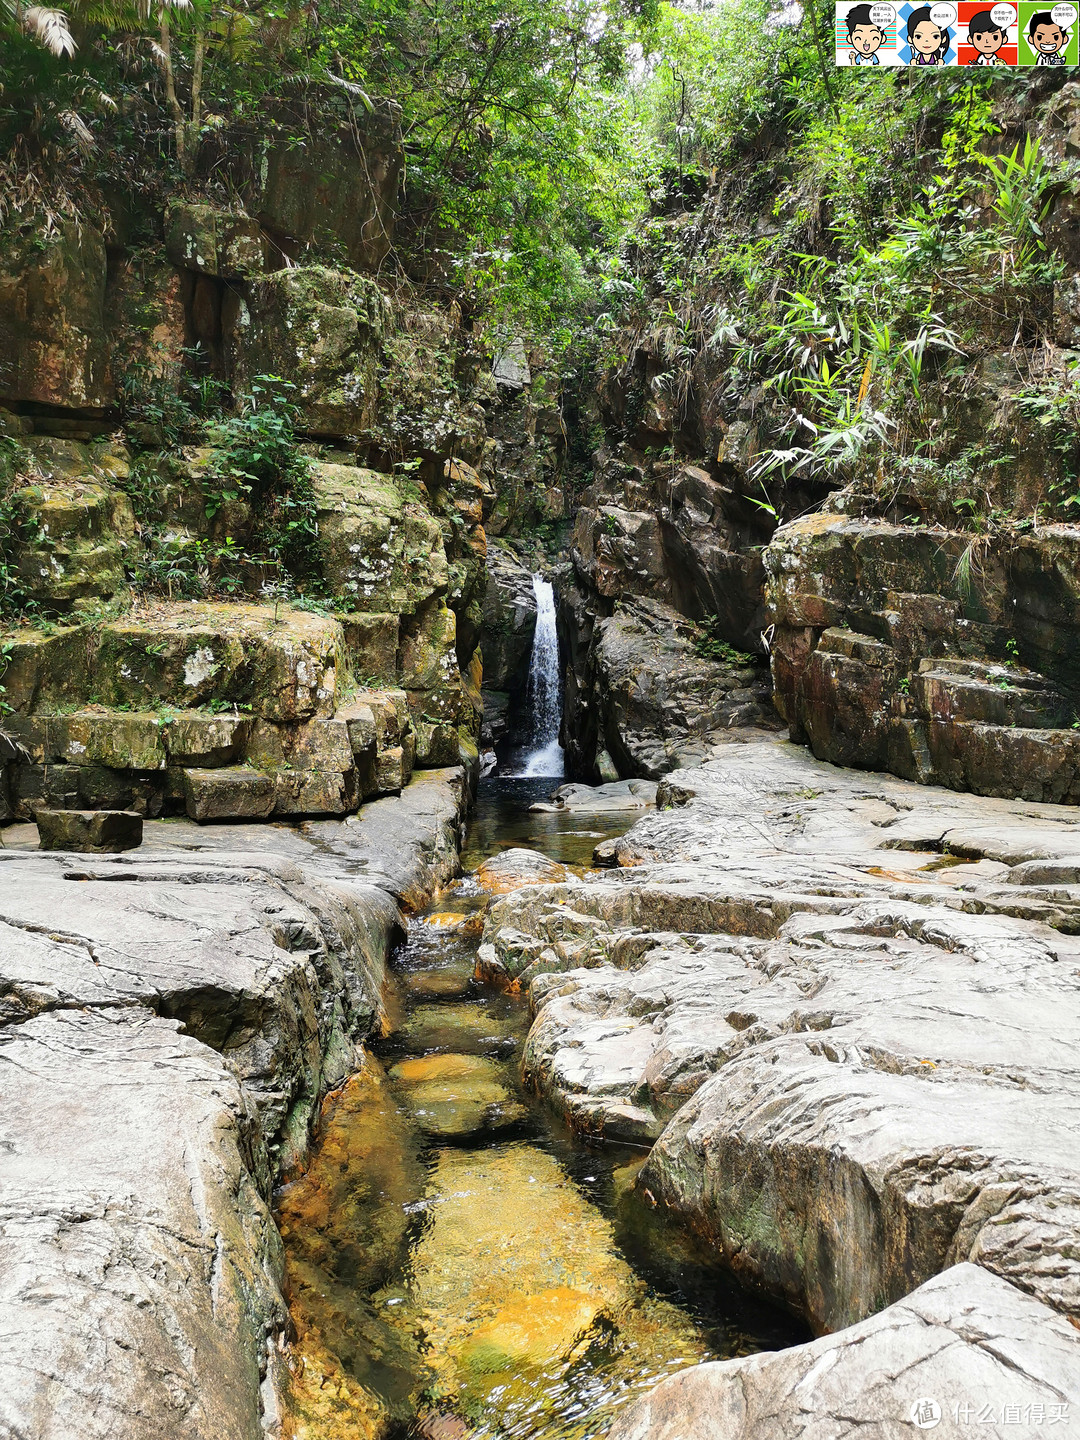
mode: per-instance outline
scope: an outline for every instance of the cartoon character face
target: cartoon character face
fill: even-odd
[[[1047,54],[1054,54],[1065,47],[1067,37],[1055,22],[1039,24],[1030,38],[1031,47],[1038,53]]]
[[[849,42],[854,50],[861,55],[869,57],[875,53],[884,42],[885,36],[882,30],[878,26],[872,24],[868,25],[857,25],[849,36]]]
[[[1005,33],[1001,30],[983,30],[970,35],[970,41],[979,52],[985,55],[993,55],[1000,49],[1005,42]]]
[[[930,19],[920,22],[910,37],[911,47],[920,54],[930,55],[938,51],[942,41],[942,30]]]

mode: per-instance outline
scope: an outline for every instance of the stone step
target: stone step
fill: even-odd
[[[11,798],[15,815],[28,819],[39,806],[62,810],[139,809],[153,815],[184,805],[192,819],[249,819],[311,814],[342,815],[354,811],[363,799],[399,791],[409,782],[415,765],[416,739],[404,690],[363,690],[333,718],[317,718],[301,723],[277,723],[245,714],[112,711],[100,708],[56,714],[14,715],[7,722],[11,740],[21,749],[10,769]]]
[[[923,660],[917,674],[912,677],[910,693],[917,708],[934,721],[974,721],[991,725],[1055,729],[1071,718],[1071,703],[1047,678],[1030,671],[993,663],[950,660]]]
[[[958,789],[966,789],[980,795],[1073,805],[1080,803],[1080,730],[991,724],[972,720],[931,720],[926,727],[926,743],[934,767],[933,782]]]
[[[945,674],[991,683],[996,683],[1003,679],[1013,678],[1021,682],[1026,688],[1057,693],[1057,688],[1054,682],[1047,677],[1029,669],[1013,664],[1008,665],[987,659],[981,660],[947,657],[921,660],[919,667],[920,672],[935,671]]]

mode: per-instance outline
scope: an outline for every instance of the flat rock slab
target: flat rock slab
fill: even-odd
[[[632,779],[595,786],[574,783],[561,786],[555,793],[550,804],[539,802],[529,807],[531,811],[543,813],[570,811],[601,813],[641,810],[656,805],[657,781]]]
[[[637,1195],[693,1229],[751,1286],[782,1299],[820,1331],[836,1331],[891,1308],[949,1267],[972,1261],[1056,1313],[1080,1320],[1080,1061],[1080,811],[959,794],[830,767],[785,742],[733,744],[718,761],[661,780],[657,806],[614,845],[615,870],[503,896],[489,909],[479,961],[483,973],[528,988],[536,1016],[524,1053],[525,1077],[580,1129],[653,1146],[636,1183]]]
[[[267,1203],[277,1178],[301,1162],[322,1095],[357,1067],[359,1043],[379,1024],[385,960],[402,923],[395,889],[417,895],[456,862],[455,827],[464,787],[456,770],[382,806],[377,827],[385,854],[347,846],[352,832],[337,824],[330,839],[306,829],[261,825],[201,829],[189,821],[151,822],[141,849],[124,855],[0,850],[0,1429],[0,1436],[63,1440],[264,1440],[274,1425],[276,1368],[288,1319],[280,1291],[281,1251]]]
[[[946,1270],[885,1311],[841,1333],[785,1351],[693,1367],[665,1381],[631,1407],[610,1432],[609,1440],[838,1440],[857,1435],[906,1440],[921,1429],[943,1436],[1030,1437],[1044,1432],[1068,1434],[1080,1408],[1080,1332],[1031,1297],[971,1264]]]
[[[305,874],[360,881],[385,891],[408,908],[417,908],[459,872],[459,826],[467,801],[465,771],[459,766],[416,772],[400,793],[365,803],[359,813],[346,819],[309,820],[294,824],[278,823],[260,824],[224,823],[202,826],[180,818],[146,824],[143,848],[155,853],[167,851],[200,854],[258,853],[289,859],[303,866]]]
[[[93,853],[117,853],[137,848],[142,843],[143,817],[136,812],[122,811],[37,810],[35,816],[41,849]]]

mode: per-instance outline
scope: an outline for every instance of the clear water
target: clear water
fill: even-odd
[[[297,1330],[285,1433],[303,1440],[419,1435],[434,1440],[588,1440],[603,1433],[626,1402],[687,1364],[785,1346],[808,1337],[786,1316],[741,1294],[715,1263],[641,1205],[631,1185],[645,1153],[574,1136],[520,1082],[520,1058],[529,1018],[524,1000],[486,987],[473,978],[483,894],[468,874],[413,921],[393,964],[387,1032],[360,1074],[326,1104],[320,1140],[308,1172],[279,1196],[291,1310]],[[550,781],[492,777],[484,783],[462,857],[468,870],[503,847],[526,844],[572,866],[585,867],[598,840],[622,832],[634,817],[529,813],[529,804],[549,797]]]

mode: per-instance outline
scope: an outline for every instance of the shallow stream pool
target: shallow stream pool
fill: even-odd
[[[326,1102],[319,1140],[307,1173],[279,1194],[279,1213],[296,1338],[286,1411],[286,1434],[304,1440],[387,1438],[584,1440],[605,1433],[621,1406],[668,1374],[694,1362],[784,1346],[806,1337],[788,1316],[749,1299],[680,1235],[664,1228],[629,1191],[644,1151],[575,1138],[520,1082],[520,1054],[529,1023],[527,1002],[477,983],[473,973],[485,897],[468,873],[411,922],[409,935],[395,956],[387,1003],[388,1031],[355,1077]],[[628,828],[635,815],[531,814],[529,804],[548,797],[557,780],[485,779],[461,860],[467,873],[498,850],[524,844],[568,865],[587,867],[596,843]]]

